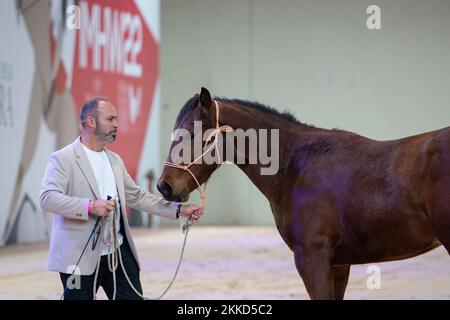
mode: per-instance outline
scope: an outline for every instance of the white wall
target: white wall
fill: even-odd
[[[338,128],[356,132],[374,139],[393,139],[450,126],[450,1],[429,0],[361,1],[339,1],[201,0],[166,0],[162,2],[161,57],[161,98],[162,160],[167,156],[171,132],[177,112],[188,98],[205,86],[215,95],[255,100],[266,103],[280,110],[288,109],[300,120],[324,128]],[[273,220],[267,202],[236,166],[223,166],[209,181],[207,210],[202,224],[272,224]],[[381,7],[381,30],[369,30],[366,26],[366,9],[371,3]]]

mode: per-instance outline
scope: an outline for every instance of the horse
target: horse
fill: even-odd
[[[317,128],[301,122],[288,112],[281,113],[269,106],[244,100],[213,97],[205,87],[188,100],[178,114],[174,129],[183,128],[192,133],[194,121],[201,121],[203,129],[215,129],[216,138],[225,134],[219,127],[226,125],[235,129],[279,129],[279,169],[274,175],[262,175],[260,171],[262,164],[236,163],[269,202],[279,234],[293,253],[297,270],[311,299],[343,299],[348,282],[351,265],[383,262],[410,258],[427,252],[441,245],[450,253],[450,127],[390,141],[373,140],[349,131]],[[220,164],[193,163],[181,165],[170,165],[172,160],[170,152],[156,187],[166,200],[184,202],[188,200],[189,194],[201,184],[205,183]],[[225,147],[231,142],[224,140]]]

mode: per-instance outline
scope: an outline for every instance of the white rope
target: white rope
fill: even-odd
[[[113,213],[113,225],[110,225],[110,231],[113,231],[114,247],[114,251],[108,255],[108,269],[113,273],[113,288],[114,288],[112,301],[116,299],[117,286],[116,281],[116,272],[119,262],[128,283],[134,292],[140,297],[145,300],[158,300],[162,299],[172,286],[177,276],[183,257],[189,229],[193,222],[192,218],[187,219],[183,226],[184,239],[177,266],[174,274],[170,282],[164,291],[160,295],[155,298],[147,297],[140,293],[133,285],[127,273],[122,259],[121,248],[118,244],[117,234],[115,228],[116,209]],[[97,288],[96,287],[101,258],[102,256],[103,241],[100,241],[100,252],[98,257],[93,286],[93,295],[95,301]],[[104,220],[102,217],[102,223],[103,227],[101,228],[100,239],[103,239]]]

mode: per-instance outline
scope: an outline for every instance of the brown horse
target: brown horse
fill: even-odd
[[[194,121],[202,121],[203,130],[214,128],[217,116],[215,102],[220,110],[219,125],[229,125],[235,129],[279,129],[279,171],[273,175],[260,175],[261,164],[237,164],[269,201],[279,233],[294,254],[296,266],[311,299],[343,299],[348,280],[351,265],[404,259],[422,254],[443,244],[450,253],[450,127],[392,141],[375,141],[348,131],[320,129],[301,123],[288,113],[280,113],[271,108],[257,103],[233,99],[212,98],[208,90],[202,88],[201,92],[187,101],[177,117],[175,128],[184,128],[192,131]],[[190,194],[197,186],[193,176],[182,170],[166,166],[158,182],[158,188],[167,200],[186,201]],[[200,184],[206,181],[220,165],[195,163],[189,168]],[[169,153],[168,161],[172,161]]]

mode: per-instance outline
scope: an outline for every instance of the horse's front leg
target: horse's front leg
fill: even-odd
[[[332,266],[335,248],[339,238],[339,226],[333,198],[326,194],[304,190],[302,195],[297,198],[297,203],[293,213],[292,228],[294,240],[293,245],[296,266],[298,271],[304,282],[306,288],[311,299],[335,299],[333,267]]]
[[[343,300],[348,282],[350,273],[350,265],[333,265],[332,269],[334,286],[334,299],[337,300]]]
[[[296,267],[303,281],[310,298],[314,300],[329,300],[334,299],[334,287],[331,260],[332,252],[329,246],[325,244],[319,244],[315,244],[307,245],[296,248],[294,255],[295,255],[295,261]]]

